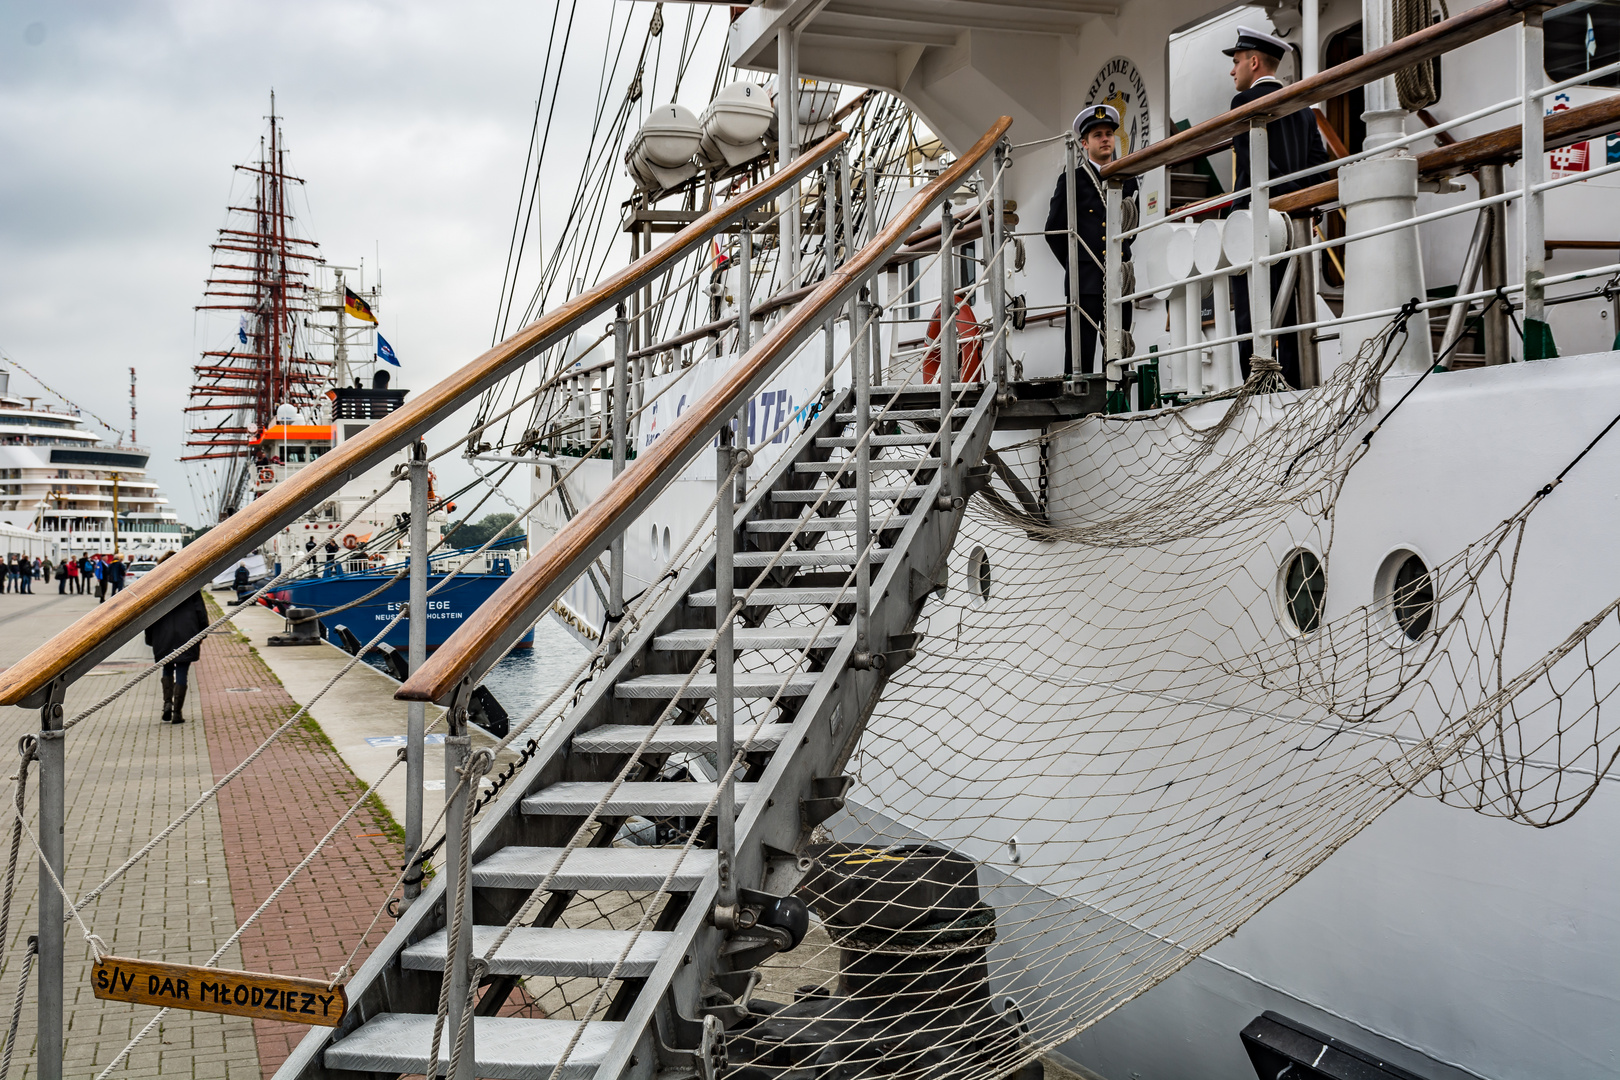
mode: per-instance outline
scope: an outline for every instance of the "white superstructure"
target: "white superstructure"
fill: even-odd
[[[35,532],[54,542],[62,553],[111,553],[116,545],[120,553],[151,556],[183,546],[186,531],[163,493],[146,473],[149,451],[137,446],[109,445],[85,428],[78,410],[39,404],[10,392],[10,372],[0,371],[0,523]]]

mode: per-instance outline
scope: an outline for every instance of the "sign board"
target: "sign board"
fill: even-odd
[[[348,1008],[343,987],[328,988],[324,981],[106,956],[93,966],[91,978],[95,998],[323,1026],[337,1026]]]

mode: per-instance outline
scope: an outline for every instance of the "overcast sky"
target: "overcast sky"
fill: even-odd
[[[421,390],[488,347],[552,16],[553,0],[518,3],[384,3],[361,0],[204,0],[136,3],[9,0],[0,5],[0,349],[82,406],[120,427],[128,425],[128,367],[139,373],[139,438],[152,451],[151,470],[187,522],[203,524],[180,464],[184,394],[205,327],[194,314],[210,265],[209,244],[224,221],[234,165],[255,158],[272,87],[284,125],[290,172],[307,179],[305,229],[332,262],[351,265],[380,251],[383,276],[382,330],[403,361],[402,385]],[[574,189],[566,147],[583,146],[611,24],[645,26],[652,5],[581,0],[544,191],[553,199]],[[700,61],[682,101],[701,109],[715,68]],[[671,4],[665,63],[675,52],[688,7]],[[36,393],[29,378],[14,372],[13,392]],[[458,429],[451,424],[429,446],[442,447]],[[707,37],[719,47],[721,15]]]

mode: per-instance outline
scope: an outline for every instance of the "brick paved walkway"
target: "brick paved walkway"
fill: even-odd
[[[219,815],[236,919],[245,920],[365,789],[314,725],[301,721],[220,795]],[[390,832],[388,821],[369,806],[362,809],[241,939],[241,954],[245,969],[327,979],[340,967],[388,893],[402,855],[402,842]],[[298,706],[239,635],[216,637],[205,656],[199,705],[207,726],[209,750],[216,776],[230,771]],[[256,1019],[253,1023],[264,1077],[270,1076],[308,1029],[301,1025]],[[393,925],[386,915],[371,939],[373,946]],[[369,946],[356,958],[356,969],[370,951]]]
[[[203,963],[357,797],[362,786],[317,731],[296,728],[85,912],[86,923],[120,956]],[[205,641],[186,708],[191,722],[178,728],[159,723],[159,683],[153,678],[69,732],[67,743],[67,884],[75,897],[88,890],[252,750],[296,706],[247,644],[232,632]],[[224,967],[326,978],[336,970],[381,901],[401,848],[379,816],[366,809],[219,963]],[[270,1076],[306,1028],[198,1012],[172,1011],[113,1076],[249,1079]],[[70,926],[66,967],[66,1076],[93,1077],[154,1014],[153,1008],[95,1000],[89,988],[90,953]],[[95,605],[92,597],[59,597],[0,596],[0,665],[10,664]],[[0,1001],[9,1006],[15,989],[22,947],[36,926],[37,869],[25,839],[0,984]],[[122,684],[151,653],[135,642],[69,690],[68,716]],[[37,713],[12,708],[0,712],[0,776],[11,775],[16,737],[37,728]],[[34,1077],[34,985],[25,1002],[12,1076]],[[29,827],[36,828],[37,770],[30,775]],[[385,916],[376,939],[392,925]]]

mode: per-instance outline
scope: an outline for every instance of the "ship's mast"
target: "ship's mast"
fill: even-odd
[[[303,410],[318,404],[327,382],[326,365],[299,351],[299,325],[311,306],[314,268],[321,262],[315,242],[299,236],[289,205],[289,186],[305,182],[287,172],[284,146],[272,92],[268,132],[261,140],[257,164],[235,167],[253,176],[251,205],[230,206],[231,220],[213,246],[214,264],[204,296],[220,300],[198,305],[198,310],[237,311],[236,341],[228,349],[203,351],[187,406],[189,461],[215,460],[225,465],[214,509],[221,520],[241,507],[253,474],[252,443],[273,422],[277,407],[287,402]]]

